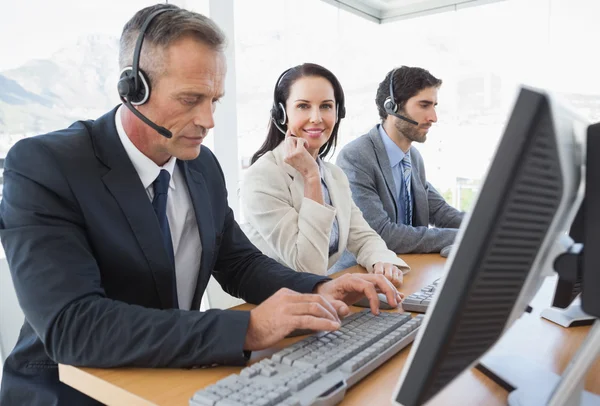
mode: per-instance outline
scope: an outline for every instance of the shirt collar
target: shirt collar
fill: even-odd
[[[162,167],[158,165],[140,151],[131,141],[127,135],[122,124],[121,117],[121,113],[123,106],[122,104],[118,109],[115,116],[115,121],[117,132],[125,150],[133,165],[145,189],[152,185],[163,168],[168,171],[170,175],[169,188],[175,190],[175,185],[173,179],[173,174],[176,162],[176,159],[173,155]]]
[[[391,167],[397,166],[404,158],[405,154],[400,147],[396,145],[386,132],[382,125],[378,125],[378,130],[383,143],[386,150]]]

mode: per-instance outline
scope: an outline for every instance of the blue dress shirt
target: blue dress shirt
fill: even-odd
[[[396,188],[396,196],[398,204],[397,223],[400,224],[404,224],[406,209],[403,197],[406,191],[406,186],[403,179],[403,168],[401,162],[404,158],[405,154],[392,140],[387,134],[382,125],[378,125],[378,130],[387,153],[391,168]],[[411,204],[415,205],[412,201]]]

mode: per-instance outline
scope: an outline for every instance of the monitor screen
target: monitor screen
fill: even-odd
[[[583,196],[581,184],[586,122],[545,92],[530,88],[521,88],[474,207],[463,223],[457,237],[457,247],[451,254],[446,264],[446,271],[413,346],[393,397],[397,405],[411,406],[424,404],[462,372],[473,365],[501,336],[506,329],[523,313],[545,276],[552,274],[552,260],[560,251],[559,237],[568,231]]]

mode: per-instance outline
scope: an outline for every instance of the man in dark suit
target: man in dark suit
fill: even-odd
[[[403,66],[389,72],[379,85],[376,96],[376,103],[381,121],[367,133],[345,146],[340,152],[336,162],[348,177],[354,200],[369,224],[385,241],[389,249],[399,254],[438,252],[453,243],[464,214],[446,203],[442,195],[427,181],[423,160],[418,150],[411,146],[413,142],[424,143],[429,129],[437,120],[436,106],[438,89],[443,82],[424,69]],[[352,255],[346,252],[334,269],[350,266],[354,263]]]
[[[349,310],[347,305],[366,295],[377,313],[377,288],[385,292],[394,305],[402,297],[381,275],[348,276],[331,281],[311,274],[294,272],[261,254],[241,232],[228,205],[224,178],[215,156],[200,144],[213,124],[214,103],[222,96],[225,70],[222,32],[209,18],[173,6],[163,4],[140,10],[125,26],[121,40],[120,63],[125,72],[118,90],[126,103],[94,121],[75,122],[70,128],[20,141],[10,150],[5,163],[4,194],[0,209],[0,233],[25,321],[15,348],[5,362],[0,398],[1,405],[97,405],[96,401],[59,382],[57,363],[94,367],[190,367],[220,364],[243,365],[250,351],[266,348],[296,329],[334,330]],[[211,273],[228,293],[260,305],[250,312],[221,310],[197,311]],[[145,38],[139,65],[145,71],[144,88],[126,89],[134,83],[126,78],[136,70],[133,53],[138,36]],[[144,123],[138,114],[142,113],[154,123]]]

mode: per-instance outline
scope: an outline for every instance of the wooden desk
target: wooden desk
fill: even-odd
[[[221,367],[209,369],[182,370],[164,369],[104,369],[82,368],[60,365],[59,372],[61,381],[104,403],[111,405],[144,406],[168,405],[187,406],[189,398],[198,390],[229,375],[241,371],[240,367]],[[503,354],[537,362],[552,372],[561,373],[586,336],[590,327],[580,327],[565,329],[540,318],[538,313],[549,304],[552,296],[553,286],[548,284],[543,287],[533,304],[534,312],[530,315],[525,315],[507,332],[498,345],[498,349]],[[472,369],[462,374],[431,401],[429,405],[507,405],[507,392],[476,369]],[[409,352],[409,347],[399,353],[347,392],[341,405],[391,405],[391,396]],[[442,275],[445,260],[436,254],[424,255],[402,255],[413,270],[405,276],[403,292],[413,293]],[[600,359],[598,359],[588,374],[585,387],[589,391],[600,394]],[[278,349],[289,345],[300,338],[282,340],[274,349],[253,353],[251,363],[271,354]],[[365,271],[357,266],[341,273]],[[251,305],[244,304],[235,308],[242,310],[252,309]]]

